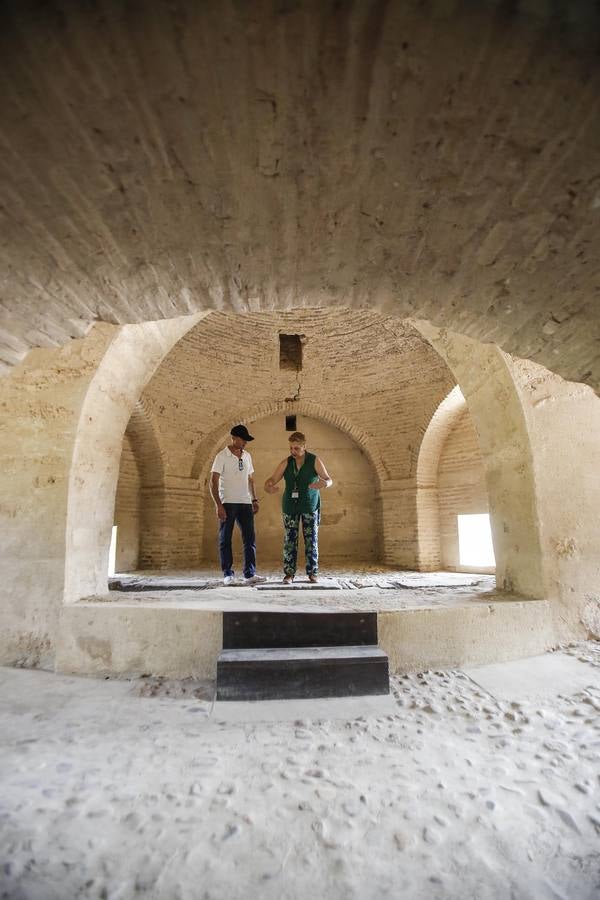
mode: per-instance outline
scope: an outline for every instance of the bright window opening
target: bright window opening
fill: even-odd
[[[490,523],[490,518],[488,514],[474,514],[470,515],[458,515],[459,553],[460,566],[477,567],[495,567],[495,562]]]
[[[117,526],[113,524],[111,535],[111,541],[110,543],[109,554],[108,575],[111,576],[115,574],[116,557],[117,537]]]

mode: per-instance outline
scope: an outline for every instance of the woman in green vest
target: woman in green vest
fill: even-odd
[[[265,490],[269,493],[278,493],[277,483],[283,478],[285,482],[285,488],[282,499],[282,506],[284,530],[283,564],[285,584],[292,582],[296,572],[299,531],[301,521],[305,548],[306,570],[310,582],[317,583],[318,563],[318,529],[320,518],[320,491],[328,487],[333,483],[322,461],[314,454],[306,451],[306,439],[303,433],[295,432],[289,436],[290,448],[290,455],[280,463],[273,474],[265,483]]]

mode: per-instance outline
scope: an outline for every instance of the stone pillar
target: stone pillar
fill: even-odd
[[[124,433],[136,404],[147,383],[173,345],[197,322],[201,316],[190,316],[163,322],[124,326],[120,328],[97,369],[82,400],[70,471],[66,534],[66,550],[64,599],[66,603],[75,602],[82,597],[107,591],[108,552]]]
[[[531,443],[519,393],[509,366],[510,359],[496,345],[480,343],[465,337],[436,328],[428,323],[420,322],[415,325],[446,361],[456,377],[466,401],[476,429],[486,472],[486,483],[489,500],[491,525],[496,563],[496,575],[499,587],[515,591],[532,598],[544,597],[545,591]]]
[[[410,569],[418,568],[418,537],[416,491],[416,479],[385,480],[376,496],[381,510],[382,560],[387,565]]]
[[[600,529],[598,525],[600,506],[600,398],[586,385],[569,382],[530,361],[508,359],[521,399],[531,443],[535,482],[545,594],[552,601],[555,629],[560,640],[590,637],[600,639]]]
[[[59,350],[34,350],[21,364],[0,380],[0,481],[1,485],[0,526],[2,537],[0,552],[2,577],[0,583],[0,663],[51,667],[60,608],[63,601],[65,566],[65,540],[69,487],[69,474],[82,403],[100,361],[118,330],[113,326],[97,326],[85,340],[74,341]],[[95,518],[96,508],[90,496],[88,506],[88,518]],[[78,529],[73,535],[74,546],[79,546],[83,537]]]
[[[142,487],[142,496],[140,568],[150,569],[173,568],[190,568],[198,565],[202,555],[203,515],[203,505],[198,479],[174,475],[165,475],[164,484]]]
[[[129,326],[96,325],[85,339],[76,340],[59,349],[32,351],[24,361],[0,381],[0,481],[1,485],[0,524],[3,538],[0,548],[2,578],[0,584],[0,663],[52,666],[62,604],[107,591],[108,557],[123,437],[132,409],[150,377],[172,345],[199,319],[199,315],[162,323],[160,329],[153,323]]]
[[[439,517],[437,487],[419,487],[415,478],[382,482],[377,498],[381,511],[382,560],[385,564],[420,571],[434,571],[440,567]]]
[[[600,500],[600,400],[590,387],[565,381],[537,364],[512,358],[494,345],[480,343],[419,321],[417,327],[445,359],[458,380],[472,415],[484,461],[499,586],[534,598],[550,599],[558,641],[600,635],[600,531],[597,526]]]
[[[418,527],[418,563],[417,567],[419,571],[436,571],[442,568],[441,556],[440,525],[438,494],[438,486],[416,486],[416,503]]]

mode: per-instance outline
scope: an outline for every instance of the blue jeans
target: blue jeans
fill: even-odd
[[[225,577],[234,574],[233,566],[232,539],[234,526],[237,522],[242,534],[244,557],[244,577],[249,578],[254,576],[256,568],[256,543],[254,525],[254,516],[251,504],[235,503],[223,503],[226,513],[226,520],[220,522],[219,533],[219,546],[221,566]]]

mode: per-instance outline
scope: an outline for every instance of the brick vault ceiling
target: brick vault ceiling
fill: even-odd
[[[32,346],[57,344],[84,333],[90,321],[136,322],[180,315],[206,308],[240,312],[303,306],[377,308],[388,314],[425,318],[535,360],[569,378],[600,386],[600,66],[597,53],[598,17],[593,4],[422,2],[297,2],[293,0],[121,3],[30,3],[4,2],[0,22],[0,363],[12,365]]]

